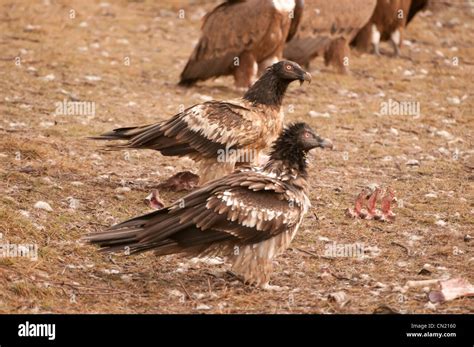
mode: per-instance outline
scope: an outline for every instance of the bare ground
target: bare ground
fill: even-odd
[[[370,313],[385,306],[402,313],[474,313],[474,299],[463,298],[437,305],[428,304],[427,288],[402,289],[408,280],[462,277],[474,283],[474,241],[465,235],[474,236],[473,107],[474,22],[472,12],[460,3],[453,7],[437,6],[433,11],[414,20],[404,36],[412,43],[402,48],[403,58],[392,58],[389,45],[384,45],[384,56],[352,54],[350,76],[336,75],[317,58],[312,65],[313,83],[309,86],[291,86],[285,102],[287,121],[304,120],[336,144],[335,151],[316,151],[311,157],[311,209],[290,249],[277,260],[272,283],[284,288],[276,293],[245,286],[222,272],[227,267],[171,256],[156,259],[151,253],[132,257],[103,255],[78,240],[87,233],[100,230],[116,222],[149,211],[142,199],[163,179],[179,171],[193,168],[193,162],[163,157],[151,151],[103,152],[97,142],[84,139],[116,127],[152,123],[177,113],[181,105],[188,106],[210,98],[227,99],[242,95],[232,87],[232,78],[220,78],[187,90],[176,86],[178,76],[198,38],[201,17],[214,3],[166,1],[113,1],[109,5],[94,1],[4,1],[0,2],[0,230],[4,241],[13,244],[34,243],[40,248],[37,261],[20,258],[0,258],[0,312],[29,313],[41,312],[70,313]],[[344,213],[363,186],[373,183],[394,188],[398,199],[395,223],[349,219]],[[381,104],[390,100],[419,102],[422,111],[419,117],[404,115],[381,115]],[[56,103],[65,100],[95,102],[95,115],[55,115]],[[325,257],[325,249],[330,243],[364,245],[365,257]],[[160,196],[169,203],[183,193],[162,191]],[[342,304],[327,297],[341,290],[348,299]],[[36,201],[49,202],[52,212],[34,208]],[[71,196],[80,203],[71,208]],[[310,117],[309,111],[319,112],[319,117]],[[406,165],[411,160],[417,160],[420,165]]]

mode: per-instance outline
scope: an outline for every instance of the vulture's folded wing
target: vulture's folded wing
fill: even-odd
[[[287,43],[284,52],[284,57],[302,64],[307,64],[311,59],[317,55],[321,55],[333,38],[344,37],[349,43],[358,32],[369,20],[376,6],[376,0],[340,0],[336,1],[318,0],[306,0],[303,18],[299,26],[298,32],[291,41]]]
[[[151,125],[133,128],[120,128],[102,135],[96,139],[117,140],[129,140],[124,144],[109,146],[113,148],[136,148],[155,149],[168,156],[195,156],[209,158],[214,158],[218,156],[218,151],[222,149],[238,149],[257,140],[260,135],[261,119],[251,110],[251,106],[240,99],[230,102],[224,102],[212,101],[192,106],[166,121]]]
[[[295,2],[295,6],[294,10],[292,14],[292,19],[290,27],[286,41],[289,42],[295,35],[298,29],[303,15],[304,7],[304,0],[296,0]]]
[[[107,251],[120,251],[125,249],[131,253],[141,252],[153,249],[160,255],[185,252],[201,253],[212,247],[223,245],[243,245],[263,241],[284,232],[298,224],[301,220],[306,202],[300,200],[300,196],[284,183],[275,178],[256,172],[237,172],[215,181],[189,194],[169,207],[116,225],[104,232],[90,235],[86,238],[91,242],[97,244]]]
[[[181,75],[180,84],[191,84],[199,80],[205,80],[212,77],[230,74],[234,66],[238,63],[235,59],[240,56],[242,52],[253,50],[256,44],[260,42],[267,33],[273,19],[272,14],[267,10],[271,8],[271,2],[251,0],[242,2],[236,1],[223,3],[205,16],[202,31],[202,35]]]

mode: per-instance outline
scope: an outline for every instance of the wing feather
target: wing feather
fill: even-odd
[[[284,57],[304,65],[308,64],[311,59],[323,52],[334,38],[343,37],[349,42],[353,39],[358,32],[369,20],[376,6],[376,0],[340,0],[336,1],[318,0],[305,0],[305,8],[298,31],[291,41],[287,43],[284,52]]]
[[[125,143],[109,145],[109,148],[142,148],[158,150],[164,155],[189,156],[195,158],[216,158],[219,150],[238,149],[254,143],[259,139],[262,131],[257,125],[260,117],[259,113],[241,99],[237,99],[229,102],[211,101],[195,105],[174,116],[166,121],[135,128],[121,128],[105,134],[98,138],[108,140],[129,140]]]
[[[205,16],[202,28],[202,35],[186,65],[181,75],[180,84],[185,85],[192,84],[199,80],[204,80],[218,76],[231,74],[234,68],[234,60],[245,51],[251,51],[261,42],[272,22],[272,17],[269,12],[274,10],[270,1],[249,0],[247,1],[234,1],[221,4]]]
[[[240,245],[263,241],[285,232],[299,223],[305,210],[306,198],[300,196],[284,183],[257,172],[236,172],[197,190],[184,197],[181,202],[166,208],[119,224],[102,233],[89,235],[87,239],[109,251],[114,251],[129,247],[130,252],[134,253],[154,249],[160,254],[197,251],[201,252],[219,242],[229,242]],[[251,176],[253,182],[261,180],[261,187],[280,186],[282,193],[272,190],[256,189],[251,182],[246,179]],[[293,199],[296,203],[290,204]]]

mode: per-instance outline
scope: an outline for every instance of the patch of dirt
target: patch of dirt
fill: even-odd
[[[0,230],[3,243],[38,245],[38,260],[0,257],[0,312],[171,313],[369,313],[386,309],[406,313],[474,313],[474,298],[462,298],[441,304],[428,305],[428,287],[403,288],[408,280],[461,277],[474,284],[474,241],[465,235],[474,235],[473,108],[474,21],[471,10],[461,6],[441,7],[415,18],[407,29],[401,58],[392,58],[389,44],[383,45],[383,57],[353,53],[350,63],[352,74],[345,77],[323,67],[322,59],[316,59],[311,66],[312,85],[292,86],[285,100],[286,121],[306,121],[336,145],[334,151],[315,151],[311,156],[311,200],[313,205],[290,249],[278,259],[271,283],[283,287],[283,291],[271,292],[245,286],[225,273],[227,266],[172,256],[157,258],[151,253],[130,257],[119,255],[107,256],[78,241],[84,235],[150,210],[143,200],[160,183],[177,172],[195,169],[191,161],[163,157],[151,151],[104,151],[99,143],[85,139],[117,127],[145,124],[168,118],[180,109],[208,99],[228,99],[241,96],[230,78],[219,78],[186,90],[177,86],[178,77],[199,35],[200,19],[215,2],[155,1],[74,2],[46,0],[37,2],[3,0],[0,4]],[[364,186],[373,183],[394,188],[398,201],[394,223],[349,219],[344,213]],[[57,114],[63,100],[93,102],[96,115]],[[420,115],[382,114],[382,107],[391,101],[419,103]],[[337,245],[362,245],[366,256],[326,257],[331,242]],[[160,191],[160,198],[167,204],[179,198],[183,193]],[[33,208],[37,201],[47,202],[53,211]]]

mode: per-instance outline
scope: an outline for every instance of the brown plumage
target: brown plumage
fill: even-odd
[[[296,63],[285,61],[281,61],[269,67],[261,77],[246,93],[243,98],[227,101],[210,101],[195,105],[163,122],[139,127],[119,128],[95,138],[102,140],[127,140],[126,143],[109,146],[111,148],[138,148],[159,150],[164,156],[186,156],[195,160],[198,165],[201,184],[215,178],[219,178],[233,171],[235,164],[255,164],[261,151],[266,150],[277,137],[282,128],[284,115],[281,109],[282,101],[288,86],[293,80],[310,81],[311,76]]]
[[[228,258],[232,264],[232,270],[246,282],[264,287],[268,286],[274,257],[286,249],[295,235],[306,211],[309,207],[306,164],[306,153],[314,147],[326,147],[331,143],[315,134],[309,126],[303,123],[292,124],[281,134],[275,143],[268,163],[262,168],[248,168],[237,170],[231,174],[213,181],[185,196],[173,204],[160,210],[114,225],[104,232],[87,235],[86,240],[101,247],[106,251],[124,252],[128,254],[154,250],[157,255],[180,253],[193,256],[198,255],[220,255]]]
[[[369,52],[372,48],[375,54],[380,55],[379,48],[380,41],[391,41],[395,56],[399,56],[403,38],[403,32],[405,27],[413,18],[416,14],[427,6],[428,0],[378,0],[377,5],[370,20],[361,30],[354,39],[352,43],[359,50]]]
[[[205,16],[200,39],[181,74],[180,85],[188,86],[197,82],[224,75],[233,75],[237,87],[249,88],[256,79],[258,72],[263,72],[265,68],[281,59],[285,41],[293,36],[296,32],[303,8],[303,0],[248,0],[246,1],[228,1],[218,6]]]
[[[376,0],[305,0],[305,10],[297,33],[291,41],[285,46],[284,57],[307,67],[312,59],[318,56],[324,56],[325,64],[330,64],[335,66],[338,72],[345,73],[349,71],[350,57],[350,52],[348,44],[355,36],[360,29],[367,23],[371,16],[376,4]]]

